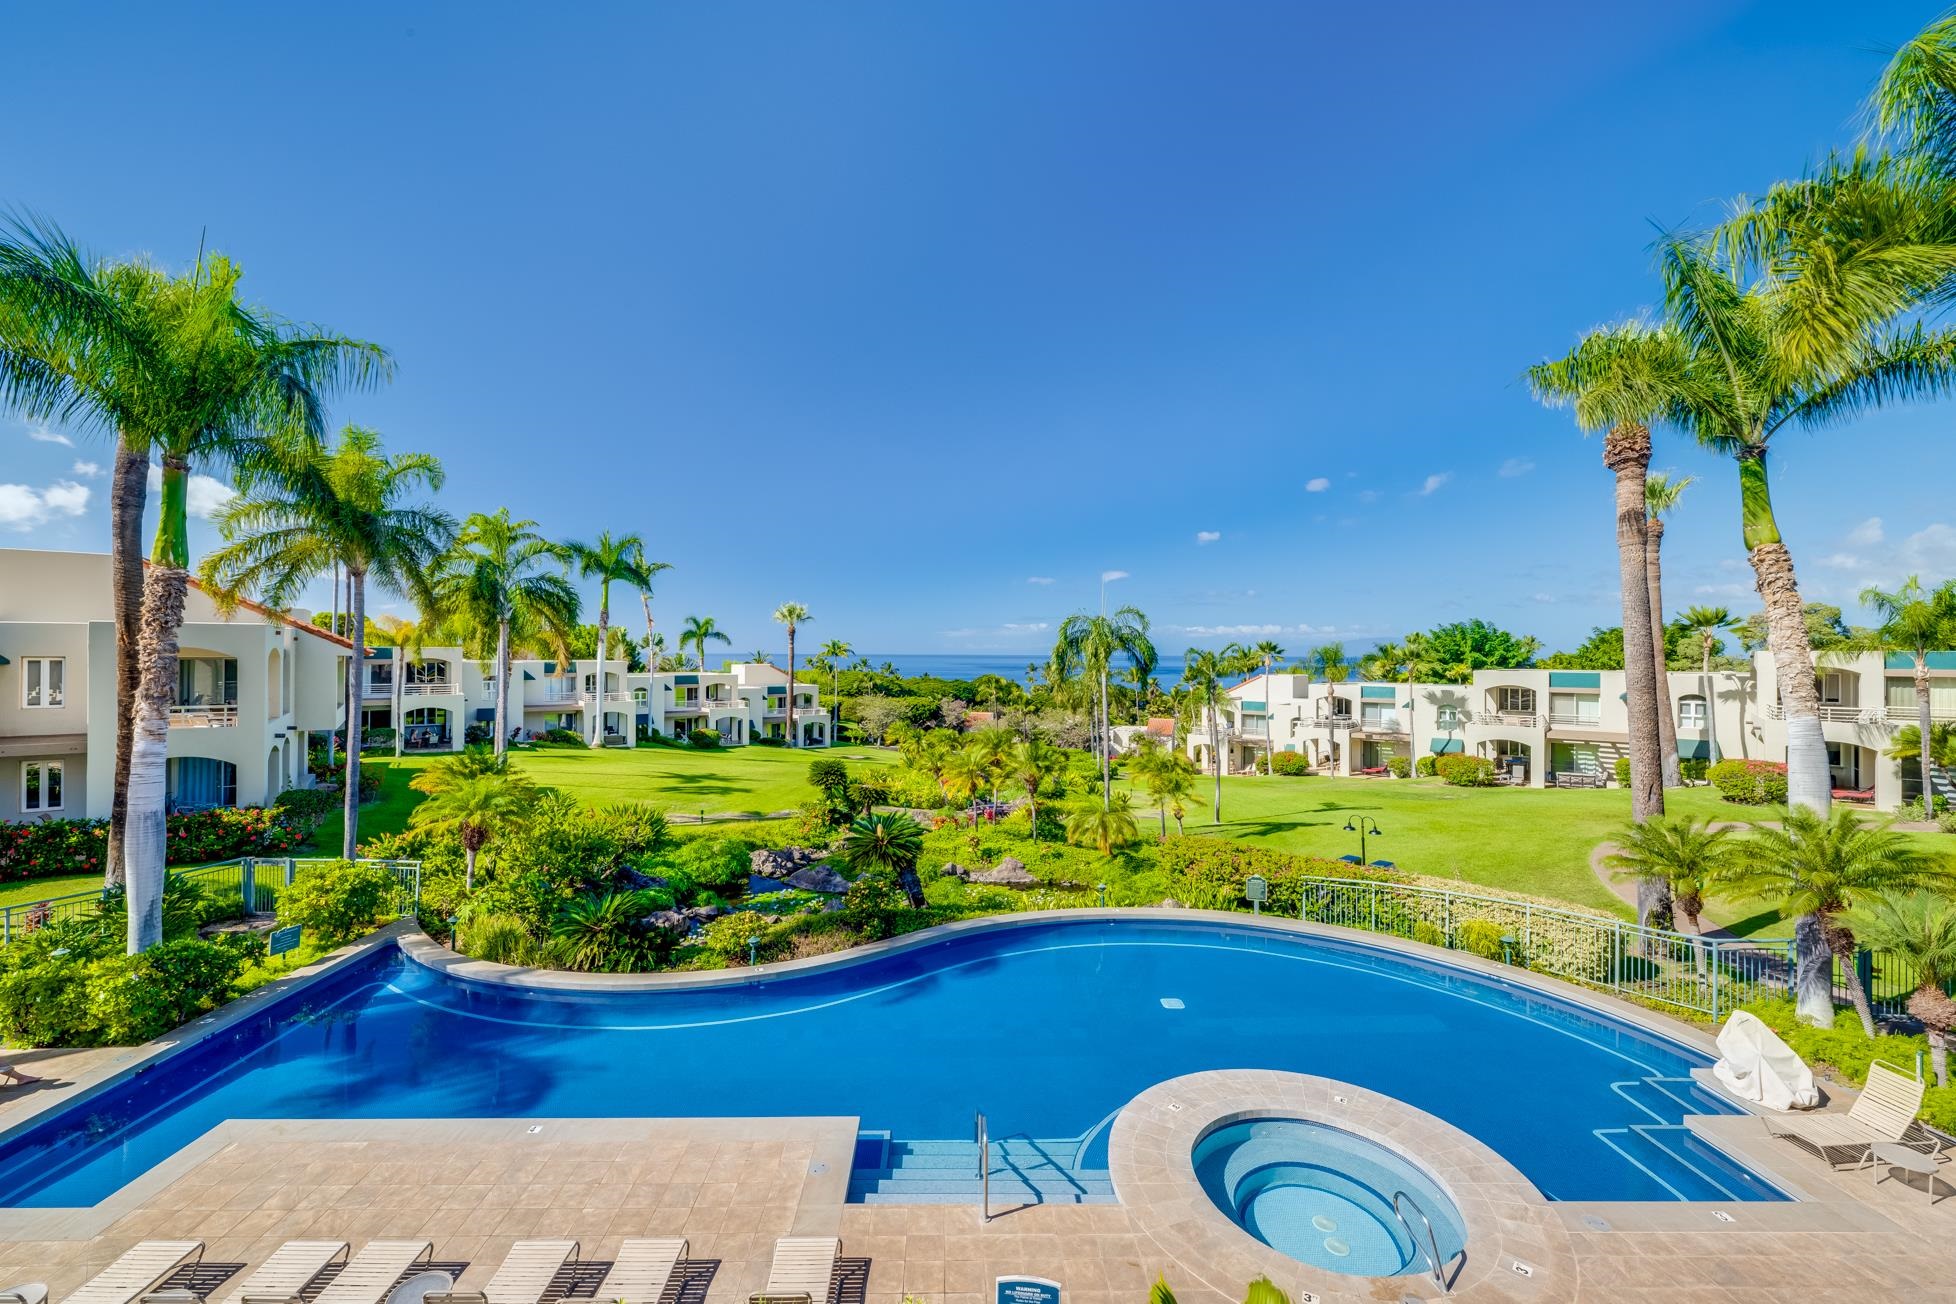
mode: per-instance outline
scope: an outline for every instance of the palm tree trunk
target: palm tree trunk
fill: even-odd
[[[1212,752],[1214,784],[1213,824],[1220,825],[1221,800],[1222,754],[1220,743],[1219,722],[1213,695],[1208,705],[1209,730],[1212,744]]]
[[[1808,808],[1824,818],[1831,807],[1831,783],[1824,736],[1818,714],[1818,692],[1809,637],[1790,553],[1780,538],[1771,504],[1764,449],[1739,458],[1743,535],[1765,612],[1768,638],[1787,731],[1788,805]]]
[[[508,731],[509,678],[511,671],[510,640],[510,621],[505,617],[498,622],[497,660],[497,688],[495,724],[494,754],[499,758],[506,754]]]
[[[476,866],[478,849],[465,841],[464,845],[465,855],[465,890],[472,891],[474,870]]]
[[[795,627],[791,624],[787,627],[789,664],[786,707],[789,738],[790,748],[799,746],[799,728],[796,710],[795,695]]]
[[[162,901],[167,843],[166,790],[167,785],[168,711],[177,685],[178,639],[188,575],[182,567],[155,564],[145,579],[142,613],[139,686],[132,714],[136,732],[132,744],[124,866],[127,891],[127,953],[136,954],[162,941]]]
[[[1797,1018],[1815,1027],[1832,1028],[1834,1020],[1832,989],[1833,954],[1827,943],[1823,924],[1820,915],[1809,913],[1796,920],[1794,990]]]
[[[591,709],[590,748],[600,748],[603,742],[605,686],[605,658],[609,621],[608,594],[608,580],[602,586],[601,602],[597,634],[595,686],[595,701]]]
[[[1664,526],[1660,518],[1648,517],[1646,521],[1646,571],[1653,651],[1655,659],[1655,698],[1659,731],[1661,782],[1664,788],[1682,787],[1682,779],[1675,719],[1670,692],[1661,585],[1661,544]]]
[[[333,593],[330,612],[331,632],[337,636],[342,634],[340,615],[341,583],[339,562],[333,564]],[[337,723],[328,729],[327,752],[327,760],[329,769],[334,766],[336,759]]]
[[[397,761],[403,756],[405,729],[405,683],[406,667],[405,649],[396,644],[392,671],[391,715],[394,737],[394,756]]]
[[[1946,1030],[1930,1026],[1926,1031],[1932,1067],[1938,1087],[1946,1088],[1949,1084],[1948,1069],[1948,1039]]]
[[[1103,805],[1103,810],[1109,810],[1111,805],[1109,750],[1109,720],[1107,684],[1108,680],[1107,669],[1103,666],[1100,671],[1098,681],[1099,703],[1098,745],[1100,750]]]
[[[348,608],[353,644],[348,675],[349,719],[346,762],[344,774],[342,857],[350,861],[356,857],[358,840],[360,749],[353,725],[365,652],[364,573],[348,566],[349,596]]]
[[[1603,464],[1615,474],[1616,537],[1618,546],[1631,768],[1632,819],[1637,823],[1664,813],[1649,587],[1645,576],[1647,539],[1645,489],[1651,446],[1649,430],[1641,425],[1622,423],[1612,428],[1604,438]],[[1669,888],[1662,880],[1645,878],[1638,884],[1638,921],[1641,926],[1654,924],[1669,915]]]
[[[656,672],[659,668],[651,663],[654,632],[654,624],[648,591],[640,590],[646,629],[647,671]]]
[[[1878,1034],[1869,996],[1858,969],[1855,950],[1851,947],[1844,952],[1832,952],[1832,958],[1836,961],[1851,1002],[1865,1035],[1871,1038]]]
[[[110,496],[111,526],[111,569],[116,640],[115,759],[108,848],[105,863],[105,885],[114,886],[124,882],[126,825],[134,728],[134,708],[140,682],[141,613],[144,584],[141,532],[148,473],[147,454],[140,445],[118,442]]]
[[[1932,760],[1931,729],[1932,719],[1930,683],[1925,651],[1918,650],[1914,655],[1914,685],[1917,702],[1919,738],[1918,769],[1922,785],[1925,818],[1933,821],[1935,817],[1936,770]]]
[[[1721,759],[1716,722],[1716,697],[1710,677],[1711,647],[1708,634],[1702,646],[1701,677],[1701,692],[1706,704],[1706,721],[1708,742],[1709,762],[1714,765]]]
[[[897,875],[899,884],[911,908],[916,909],[923,909],[926,903],[921,882],[914,863],[910,863],[898,868]]]

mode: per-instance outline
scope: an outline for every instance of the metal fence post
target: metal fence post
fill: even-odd
[[[1711,1015],[1714,1022],[1720,1019],[1720,970],[1718,950],[1714,947],[1708,951],[1711,974]]]
[[[247,919],[255,915],[255,858],[249,856],[241,857],[240,883],[242,916]]]
[[[288,887],[292,886],[295,878],[295,860],[291,856],[283,859],[284,881],[284,886]]]
[[[1620,920],[1614,922],[1610,967],[1611,987],[1613,991],[1621,991],[1621,972],[1620,968],[1623,945],[1622,938],[1622,925]]]

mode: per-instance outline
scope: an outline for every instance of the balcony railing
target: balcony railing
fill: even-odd
[[[232,727],[238,722],[238,708],[236,704],[182,704],[169,706],[169,726],[175,728]]]
[[[1360,731],[1378,733],[1406,733],[1406,724],[1403,718],[1395,714],[1362,717],[1359,722]]]
[[[1912,708],[1897,715],[1897,708],[1867,708],[1834,704],[1823,704],[1817,708],[1817,717],[1825,722],[1864,724],[1875,724],[1887,719],[1911,721],[1917,718]],[[1765,717],[1774,720],[1788,719],[1783,703],[1770,702],[1765,705]],[[1932,710],[1932,718],[1956,719],[1956,711],[1939,716]]]
[[[1600,717],[1551,712],[1547,719],[1551,727],[1601,729]]]
[[[1532,728],[1541,727],[1543,717],[1533,712],[1507,711],[1483,711],[1475,714],[1468,718],[1483,725],[1493,725]]]
[[[459,695],[461,690],[458,684],[447,682],[429,682],[427,683],[407,683],[403,685],[402,692],[405,697]]]
[[[1913,723],[1919,721],[1919,709],[1914,704],[1906,707],[1890,706],[1886,708],[1886,716],[1888,720],[1906,723]],[[1956,707],[1931,705],[1930,711],[1931,721],[1947,721],[1956,720]]]
[[[582,706],[588,698],[581,693],[562,691],[548,691],[537,697],[526,697],[526,705],[561,705],[567,707]]]
[[[1355,728],[1358,722],[1355,717],[1347,715],[1320,715],[1313,718],[1310,722],[1311,726],[1336,730]]]

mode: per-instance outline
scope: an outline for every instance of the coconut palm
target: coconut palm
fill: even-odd
[[[1716,731],[1716,701],[1710,676],[1712,657],[1717,646],[1719,632],[1736,628],[1738,623],[1725,607],[1692,606],[1682,613],[1680,621],[1686,631],[1698,639],[1701,656],[1701,690],[1707,705],[1707,724],[1710,761],[1714,763],[1722,759]]]
[[[682,654],[689,644],[697,648],[698,670],[705,671],[706,643],[713,642],[730,646],[732,642],[731,638],[719,629],[714,618],[689,616],[681,633],[679,643]]]
[[[1903,653],[1911,657],[1917,713],[1916,753],[1926,809],[1934,809],[1932,795],[1949,786],[1946,773],[1939,773],[1940,760],[1935,751],[1931,717],[1930,653],[1949,647],[1956,638],[1956,581],[1946,581],[1932,590],[1926,590],[1917,576],[1911,575],[1897,590],[1890,592],[1871,586],[1860,591],[1860,602],[1881,618],[1873,639],[1880,651]],[[1920,738],[1928,736],[1932,743],[1926,765],[1922,764]]]
[[[589,711],[589,747],[598,748],[604,743],[605,663],[610,625],[609,592],[614,581],[634,588],[642,594],[649,590],[652,576],[644,569],[644,541],[637,535],[616,536],[605,530],[592,543],[571,542],[566,545],[570,558],[582,576],[599,580],[600,594],[595,651],[595,700]]]
[[[541,642],[554,649],[559,660],[569,660],[569,639],[579,617],[579,597],[564,573],[569,561],[568,550],[537,533],[535,520],[512,520],[507,507],[490,514],[475,513],[466,519],[449,556],[445,558],[433,583],[438,608],[466,630],[479,651],[492,647],[496,671],[496,697],[493,748],[496,755],[504,755],[510,734],[509,703],[513,642]]]
[[[1655,685],[1662,782],[1667,789],[1682,786],[1676,724],[1670,690],[1662,596],[1661,542],[1664,530],[1664,517],[1674,510],[1685,489],[1692,483],[1692,477],[1664,473],[1645,477],[1646,528],[1646,575],[1651,625],[1651,638],[1655,660]]]
[[[477,762],[459,764],[459,758],[423,771],[411,779],[410,786],[427,797],[411,811],[409,824],[435,832],[456,834],[465,856],[465,889],[471,891],[479,852],[496,836],[522,829],[534,812],[538,800],[545,792],[514,767],[483,772]]]
[[[1309,656],[1311,668],[1316,677],[1330,684],[1343,683],[1349,678],[1351,666],[1341,643],[1328,642],[1313,649]]]
[[[1933,722],[1930,733],[1930,765],[1945,771],[1956,766],[1956,722]],[[1907,725],[1896,732],[1883,754],[1894,760],[1920,761],[1922,735],[1918,725]]]
[[[1677,408],[1683,426],[1704,446],[1735,459],[1739,474],[1742,534],[1765,610],[1767,633],[1787,729],[1788,796],[1791,804],[1827,813],[1832,784],[1820,719],[1812,647],[1790,552],[1782,539],[1771,501],[1767,464],[1772,438],[1792,426],[1816,428],[1850,419],[1875,408],[1956,388],[1956,332],[1891,323],[1897,310],[1890,298],[1863,288],[1828,300],[1814,284],[1794,284],[1777,268],[1748,281],[1745,267],[1701,242],[1670,236],[1659,245],[1668,318],[1692,351],[1693,364]],[[1832,315],[1833,325],[1813,330],[1815,314]]]
[[[391,670],[390,719],[393,726],[393,749],[396,760],[402,756],[404,748],[405,683],[409,663],[418,659],[427,643],[432,630],[428,621],[412,621],[384,615],[374,620],[376,641],[392,649],[394,654]]]
[[[1526,376],[1535,396],[1546,405],[1571,408],[1584,434],[1604,430],[1603,463],[1615,476],[1616,534],[1628,705],[1633,821],[1664,813],[1661,725],[1656,677],[1661,634],[1653,628],[1647,568],[1647,518],[1646,487],[1651,451],[1651,425],[1674,416],[1690,370],[1690,356],[1681,335],[1667,327],[1629,321],[1590,331],[1566,357],[1532,366]],[[1639,922],[1664,911],[1662,881],[1641,880],[1639,886]]]
[[[1065,754],[1043,739],[1035,736],[1018,742],[1005,757],[1005,774],[1025,790],[1029,808],[1031,835],[1034,841],[1038,841],[1037,806],[1039,788],[1050,778],[1064,771],[1066,760]]]
[[[1115,851],[1133,844],[1138,839],[1138,825],[1132,810],[1132,798],[1127,792],[1120,792],[1105,806],[1088,797],[1077,800],[1068,806],[1065,820],[1066,836],[1069,844],[1096,847],[1103,857],[1111,857]]]
[[[885,872],[893,874],[911,907],[922,910],[926,903],[916,865],[923,851],[923,830],[911,817],[900,813],[869,813],[854,821],[838,844],[837,858],[855,874]]]
[[[672,569],[672,564],[649,559],[641,546],[634,561],[644,580],[638,588],[646,627],[645,646],[647,650],[647,669],[656,672],[659,668],[654,657],[653,647],[656,636],[651,604],[653,582],[660,573]]]
[[[1230,644],[1220,651],[1189,648],[1185,653],[1183,682],[1191,689],[1196,703],[1207,721],[1214,778],[1214,801],[1212,809],[1212,822],[1220,825],[1222,760],[1221,706],[1226,696],[1225,681],[1234,673],[1242,654],[1238,645]]]
[[[1264,681],[1264,689],[1266,700],[1266,774],[1274,778],[1274,762],[1275,740],[1268,735],[1269,722],[1272,718],[1268,700],[1271,696],[1271,678],[1273,666],[1282,662],[1287,654],[1282,646],[1270,639],[1264,639],[1246,649],[1247,654],[1253,657],[1261,664]]]
[[[1067,617],[1060,627],[1046,675],[1053,685],[1079,683],[1094,706],[1094,744],[1099,754],[1103,807],[1110,803],[1111,764],[1109,742],[1108,684],[1110,664],[1116,656],[1126,655],[1133,664],[1145,666],[1150,673],[1158,658],[1149,636],[1149,620],[1134,606],[1123,606],[1110,616],[1076,613]]]
[[[854,653],[854,649],[846,642],[839,639],[828,639],[818,649],[820,656],[826,664],[831,677],[831,703],[830,708],[831,724],[830,737],[832,742],[839,735],[840,717],[839,671],[848,658]]]
[[[290,441],[275,451],[216,518],[226,544],[204,560],[200,575],[222,605],[249,591],[274,608],[285,608],[312,581],[340,562],[351,581],[351,654],[347,670],[348,701],[358,704],[364,667],[368,584],[414,601],[423,611],[439,608],[430,578],[456,534],[455,522],[437,508],[407,501],[420,489],[439,490],[444,478],[440,463],[428,453],[384,454],[376,431],[349,425],[331,447],[307,439]],[[349,740],[344,774],[342,855],[351,860],[357,851],[360,749]],[[166,716],[154,721],[159,757],[168,729]],[[132,830],[140,808],[135,798],[137,766],[132,767]],[[138,761],[147,735],[138,735]],[[157,703],[166,701],[161,688],[154,688]],[[153,669],[145,662],[146,682]]]
[[[796,638],[799,625],[812,619],[805,604],[790,601],[782,603],[773,613],[773,619],[785,627],[788,640],[787,726],[790,747],[801,746],[800,727],[796,712]]]
[[[1622,877],[1643,881],[1653,879],[1664,882],[1670,893],[1675,913],[1692,933],[1700,932],[1700,916],[1706,895],[1733,862],[1735,838],[1730,828],[1714,828],[1709,821],[1685,815],[1629,823],[1618,836],[1616,849],[1605,857],[1605,863]]]
[[[984,768],[989,779],[992,801],[996,805],[998,783],[1007,771],[1017,738],[1010,730],[998,724],[977,729],[964,738],[964,748],[974,754]]]
[[[947,748],[937,775],[938,782],[947,796],[956,803],[969,809],[979,792],[985,789],[991,778],[991,772],[983,755],[971,747],[958,745]]]
[[[1949,1086],[1948,1059],[1950,1032],[1956,1028],[1956,1000],[1950,999],[1949,988],[1956,983],[1956,904],[1945,895],[1917,892],[1899,896],[1870,898],[1849,908],[1840,918],[1860,943],[1889,957],[1914,974],[1917,985],[1907,1001],[1907,1010],[1925,1029],[1938,1087]]]
[[[1836,960],[1865,1033],[1876,1032],[1871,1005],[1854,962],[1857,939],[1840,915],[1850,907],[1881,895],[1923,889],[1949,891],[1954,880],[1949,865],[1905,836],[1883,826],[1864,823],[1851,809],[1841,808],[1829,818],[1803,807],[1792,807],[1780,828],[1762,826],[1737,844],[1733,864],[1724,878],[1722,890],[1736,897],[1777,904],[1782,911],[1796,915],[1796,990],[1800,1017],[1819,1026],[1832,1026],[1831,971]]]
[[[1134,776],[1156,805],[1162,837],[1166,837],[1166,825],[1171,806],[1175,808],[1179,832],[1181,803],[1193,794],[1198,772],[1192,760],[1183,752],[1149,743],[1137,756],[1133,764]]]

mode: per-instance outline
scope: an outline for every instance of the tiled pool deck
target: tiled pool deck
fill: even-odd
[[[1066,1304],[1139,1304],[1160,1272],[1185,1304],[1236,1304],[1248,1279],[1266,1271],[1301,1304],[1438,1298],[1428,1278],[1352,1279],[1307,1269],[1254,1242],[1194,1196],[1185,1160],[1196,1133],[1246,1100],[1305,1113],[1326,1108],[1324,1080],[1247,1070],[1197,1075],[1150,1089],[1117,1120],[1111,1160],[1122,1204],[1022,1208],[983,1222],[975,1206],[844,1204],[855,1118],[755,1119],[234,1121],[223,1125],[102,1207],[71,1213],[0,1210],[0,1290],[22,1280],[48,1281],[55,1301],[141,1238],[203,1238],[207,1263],[255,1265],[287,1238],[427,1237],[438,1260],[467,1264],[460,1286],[479,1288],[516,1238],[576,1237],[586,1261],[607,1261],[623,1236],[687,1235],[692,1248],[685,1304],[744,1300],[763,1283],[774,1238],[792,1233],[840,1235],[845,1263],[836,1286],[846,1304],[898,1304],[906,1294],[937,1304],[990,1304],[994,1277],[1029,1274],[1062,1282]],[[1956,1198],[1932,1207],[1923,1191],[1861,1171],[1837,1173],[1766,1134],[1758,1117],[1699,1119],[1697,1127],[1799,1199],[1787,1204],[1551,1204],[1480,1143],[1388,1099],[1359,1092],[1338,1103],[1348,1125],[1399,1144],[1445,1179],[1471,1223],[1470,1258],[1450,1298],[1463,1301],[1709,1301],[1713,1304],[1779,1304],[1790,1299],[1956,1301]],[[126,1067],[125,1051],[78,1060],[46,1058],[22,1066],[86,1082]],[[59,1101],[62,1090],[36,1090],[0,1114],[0,1126]],[[1701,1043],[1697,1032],[1639,1011],[1638,1020]]]

